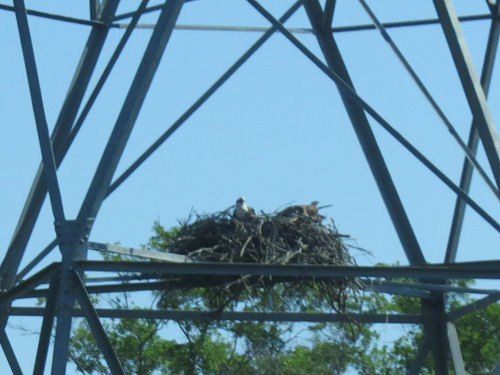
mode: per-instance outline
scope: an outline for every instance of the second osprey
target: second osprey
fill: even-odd
[[[233,212],[233,216],[237,219],[241,221],[245,221],[249,220],[254,217],[255,217],[255,211],[252,207],[248,206],[245,202],[245,197],[241,197],[237,199],[235,208]]]

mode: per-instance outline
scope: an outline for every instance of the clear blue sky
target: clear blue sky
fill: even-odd
[[[272,211],[290,202],[302,203],[314,200],[333,205],[323,213],[334,219],[340,231],[352,235],[357,245],[372,251],[373,257],[358,256],[359,264],[407,262],[333,82],[283,37],[275,35],[157,152],[104,203],[90,238],[94,241],[139,246],[147,242],[153,221],[172,227],[193,209],[204,214],[228,208],[242,194],[256,210]],[[336,35],[359,94],[454,181],[458,182],[464,155],[377,31],[361,31]],[[259,37],[258,33],[175,30],[117,171],[121,173],[174,121]],[[0,156],[2,171],[0,254],[7,247],[40,160],[39,149],[14,14],[0,10],[2,57],[0,61]],[[151,30],[137,29],[58,173],[67,218],[75,217],[122,103]],[[442,262],[455,200],[453,193],[376,124],[372,125],[428,262]],[[439,25],[413,28],[393,29],[390,33],[462,137],[466,140],[472,119]],[[49,127],[53,126],[90,28],[30,16],[30,24]],[[179,20],[180,24],[265,26],[269,23],[243,0],[198,0],[185,4]],[[468,209],[464,233],[458,252],[458,260],[498,258],[498,233]],[[368,2],[382,22],[436,17],[431,1],[372,0]],[[54,237],[50,208],[46,203],[25,255],[25,264]],[[28,8],[87,18],[88,1],[26,1]],[[481,66],[489,23],[480,21],[462,25],[477,69]],[[370,23],[369,19],[356,0],[339,0],[333,26]],[[500,219],[499,203],[476,175],[471,195],[496,218]],[[22,368],[29,374],[37,342],[33,336],[22,337],[16,329],[8,329],[15,348],[31,347]],[[488,13],[485,1],[455,0],[458,15]],[[499,74],[494,74],[489,99],[494,120],[500,118]],[[124,30],[112,29],[98,68],[99,73]],[[278,17],[293,3],[285,0],[261,1]],[[305,13],[300,9],[286,26],[309,27]],[[313,34],[298,34],[299,39],[319,55]],[[124,1],[118,13],[130,10],[131,1]],[[481,149],[478,160],[490,171]],[[60,259],[56,249],[46,262]],[[29,318],[32,329],[38,329],[39,321]],[[154,22],[154,16],[147,16],[141,22]],[[11,319],[12,325],[25,324],[19,319]],[[0,353],[0,369],[7,366]]]

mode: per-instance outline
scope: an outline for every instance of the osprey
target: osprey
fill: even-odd
[[[251,207],[247,206],[245,202],[245,197],[241,197],[237,199],[235,208],[233,212],[233,216],[237,219],[241,221],[246,221],[250,219],[255,216],[255,210]]]
[[[318,211],[318,201],[314,201],[307,205],[296,205],[285,208],[285,209],[278,213],[278,215],[288,217],[304,215],[307,216],[319,216]]]

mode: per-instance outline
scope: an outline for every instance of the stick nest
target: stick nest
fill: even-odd
[[[180,230],[175,235],[163,236],[159,235],[152,239],[161,250],[184,255],[197,262],[249,263],[281,265],[303,264],[318,265],[337,265],[342,266],[355,264],[354,258],[348,253],[348,246],[345,241],[350,236],[339,234],[332,219],[330,224],[324,224],[324,218],[319,215],[302,215],[283,216],[278,213],[255,216],[243,221],[234,218],[228,210],[209,215],[193,214],[181,224]],[[217,279],[218,283],[213,280],[204,280],[210,285],[217,284],[215,288],[220,288],[217,293],[226,295],[225,303],[235,301],[242,292],[252,293],[259,288],[271,288],[277,284],[285,285],[279,290],[283,298],[299,299],[311,290],[337,312],[345,310],[349,289],[355,291],[359,288],[356,281],[347,277],[332,279],[308,280],[297,278],[275,278],[263,277],[245,277],[236,279]]]

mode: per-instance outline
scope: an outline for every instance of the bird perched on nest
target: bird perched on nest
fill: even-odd
[[[302,216],[301,215],[314,217],[323,218],[318,212],[318,201],[313,201],[307,205],[296,205],[290,206],[279,212],[278,215],[286,217]]]
[[[247,221],[254,217],[255,217],[255,210],[251,207],[246,204],[245,199],[244,197],[241,197],[237,199],[235,208],[233,212],[233,216],[237,219],[241,221]]]

